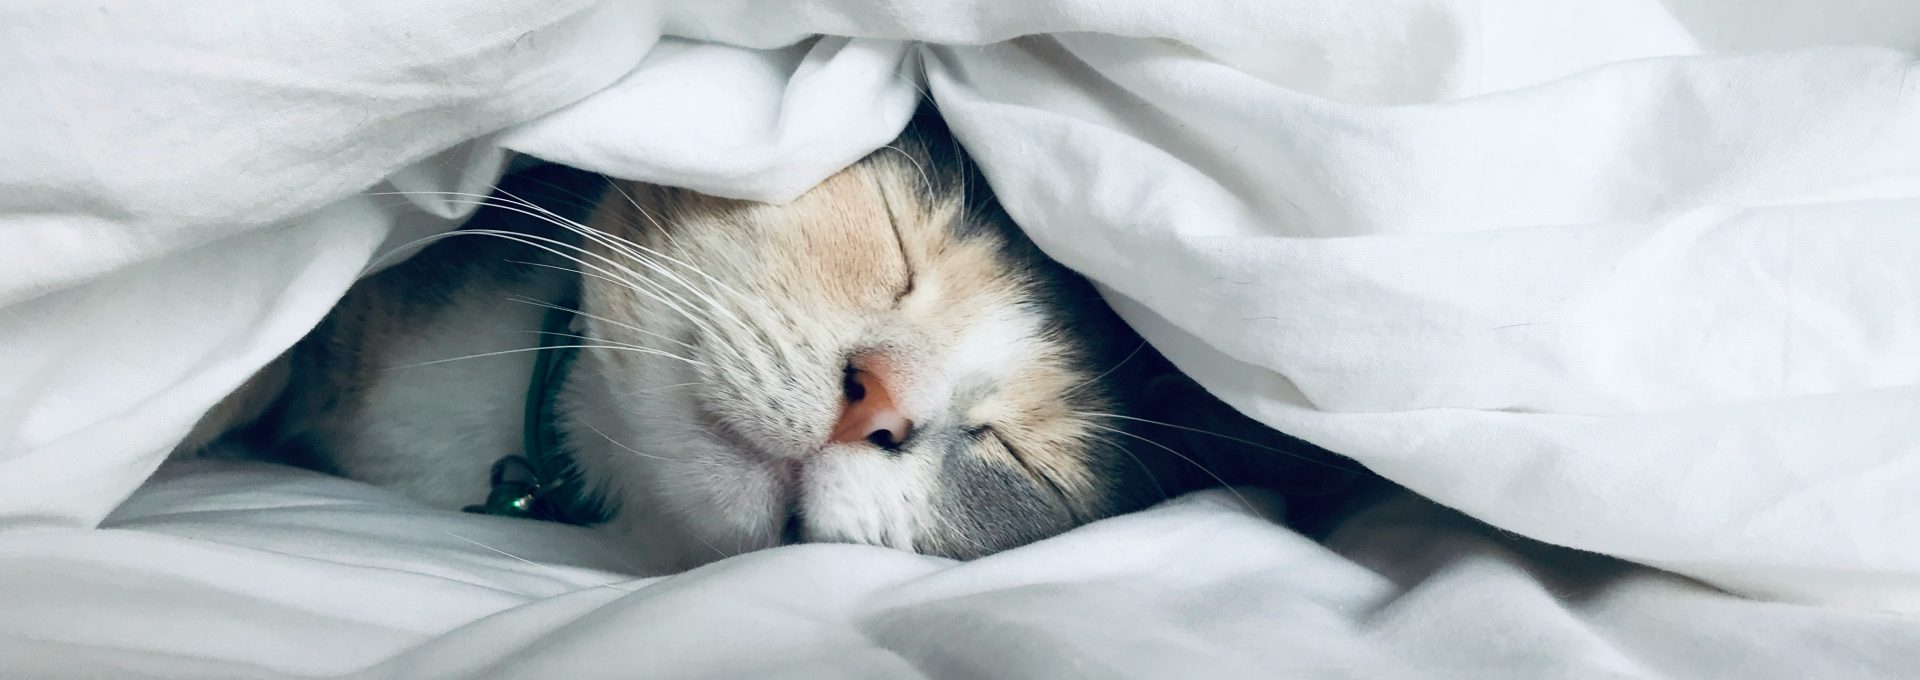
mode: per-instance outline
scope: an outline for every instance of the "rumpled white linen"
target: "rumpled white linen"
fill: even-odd
[[[1212,392],[1257,418],[1358,460],[1418,493],[1511,533],[1672,570],[1745,595],[1827,607],[1916,612],[1920,605],[1920,203],[1920,5],[1902,0],[1351,1],[1347,2],[948,1],[458,2],[282,4],[60,1],[0,6],[0,339],[0,535],[25,556],[35,540],[151,546],[154,538],[91,529],[141,484],[200,412],[310,328],[376,253],[458,222],[461,204],[391,190],[485,192],[510,149],[619,176],[780,201],[888,140],[929,93],[1016,218],[1050,254],[1096,279],[1130,321]]]
[[[96,530],[0,534],[0,583],[7,584],[7,606],[0,608],[0,676],[26,678],[655,678],[1249,678],[1459,679],[1897,678],[1920,666],[1920,621],[1892,614],[1765,602],[1733,596],[1654,570],[1505,536],[1424,502],[1392,501],[1351,519],[1324,548],[1266,519],[1275,500],[1259,493],[1205,492],[968,564],[862,546],[806,545],[759,552],[665,578],[632,579],[618,557],[578,529],[425,509],[380,489],[299,470],[258,464],[211,463],[166,470]]]

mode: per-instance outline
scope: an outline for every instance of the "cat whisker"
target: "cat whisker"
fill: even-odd
[[[554,566],[534,562],[471,538],[442,529],[442,533],[492,552],[541,569],[554,570]],[[601,583],[594,586],[608,588],[627,593],[638,592],[634,589],[621,587],[615,583]],[[630,567],[634,566],[629,563]]]
[[[618,254],[642,263],[651,270],[683,288],[706,304],[708,308],[728,317],[736,323],[744,323],[734,315],[733,310],[721,304],[708,293],[643,252],[653,253],[657,252],[597,229],[576,225],[561,225],[568,229],[613,250]],[[716,280],[702,270],[681,263],[696,273],[711,280]]]
[[[595,338],[579,334],[550,331],[526,330],[507,330],[500,333],[523,334],[529,334],[570,338],[587,341],[593,341],[630,349],[653,349],[642,345],[622,342],[600,338]]]
[[[564,218],[541,206],[520,199],[460,192],[399,191],[395,192],[371,192],[367,194],[372,196],[393,195],[403,196],[416,195],[426,195],[444,198],[452,197],[464,200],[448,200],[452,203],[487,207],[519,213],[577,233],[577,229]],[[399,252],[420,244],[435,241],[442,237],[467,233],[501,232],[539,240],[575,250],[602,260],[658,287],[658,283],[639,277],[637,273],[610,259],[576,245],[528,233],[499,230],[488,230],[467,228],[426,237],[403,245],[391,252]],[[641,259],[640,264],[672,275],[650,260]],[[575,258],[568,258],[587,266],[591,266]]]
[[[1119,414],[1073,411],[1075,416],[1111,418],[1138,422],[1211,436],[1288,456],[1309,463],[1347,472],[1364,472],[1361,470],[1318,459],[1295,452],[1266,445],[1238,437],[1191,427],[1149,419]]]
[[[539,211],[551,223],[612,248],[624,255],[642,263],[659,274],[667,276],[690,292],[705,299],[713,309],[730,314],[729,310],[688,282],[651,258],[656,257],[671,261],[689,269],[715,283],[719,282],[699,268],[680,260],[632,241],[569,219],[501,188],[495,185],[495,191],[526,207]]]
[[[390,367],[383,369],[389,371],[423,367],[459,361],[526,352],[566,349],[601,349],[634,352],[665,357],[704,367],[710,366],[708,364],[656,349],[590,344],[580,344],[578,345],[560,345],[523,348],[488,352]]]
[[[486,544],[471,538],[444,529],[440,530],[447,535],[498,554],[535,567],[552,568],[547,565],[540,564]]]
[[[753,357],[740,356],[748,366],[759,373],[758,378],[763,381],[777,379],[779,372],[775,362],[789,366],[803,365],[789,346],[776,342],[764,332],[758,332],[754,328],[778,328],[783,325],[771,317],[779,316],[770,310],[771,305],[765,301],[741,300],[739,306],[741,312],[754,320],[756,327],[746,329],[746,336],[728,344],[740,348],[753,347],[759,350]]]
[[[1068,388],[1061,393],[1063,397],[1073,394],[1088,385],[1093,384],[1109,376],[1135,357],[1149,344],[1143,339],[1140,344],[1125,357],[1107,370],[1087,380]]]
[[[631,447],[613,438],[590,423],[582,419],[578,422],[617,447],[625,450],[638,457],[665,462],[672,462],[672,460],[661,456],[645,453]]]
[[[558,250],[546,244],[568,248],[596,257],[605,258],[569,243],[533,234],[505,230],[466,228],[432,235],[403,244],[371,262],[362,271],[361,277],[386,263],[394,255],[417,246],[425,245],[460,236],[493,236],[539,249],[602,274],[604,279],[644,294],[652,295],[647,291],[635,288],[631,282],[616,278],[604,268]],[[475,204],[523,213],[541,219],[545,218],[516,208],[485,202],[472,202]],[[618,263],[607,260],[610,265],[621,267]],[[590,272],[580,271],[584,275]]]
[[[651,213],[641,206],[635,198],[622,187],[620,181],[609,182],[615,190],[621,194],[634,209],[654,227],[656,233],[660,234],[676,247],[678,247],[677,239],[672,230],[668,229]],[[725,283],[709,275],[698,267],[675,258],[662,255],[669,261],[687,268],[723,289],[737,296],[744,295]],[[644,248],[646,247],[627,239],[621,239],[636,247]]]
[[[692,344],[632,325],[589,313],[582,310],[523,297],[515,296],[510,296],[506,298],[512,301],[564,312],[614,325],[638,333],[651,336],[678,344],[690,350],[696,349]],[[557,269],[576,273],[580,273],[575,270],[539,263],[526,262],[527,265]]]
[[[703,384],[699,382],[685,382],[657,386],[641,389],[621,391],[628,396],[635,396],[654,393],[674,388],[688,387]]]
[[[748,313],[753,309],[754,298],[745,295],[696,266],[615,234],[576,222],[563,223],[549,219],[555,224],[614,249],[621,255],[643,261],[653,270],[670,276],[678,284],[703,300],[713,309],[721,310],[742,330],[755,337],[760,336],[749,323],[737,316],[732,308],[721,304],[713,295],[730,296],[736,308]],[[640,251],[657,256],[689,270],[717,286],[716,290],[702,291],[690,281],[674,275]],[[614,181],[613,186],[620,193],[671,242],[675,237],[638,204],[618,183]],[[724,350],[749,363],[755,363],[734,349],[734,343],[717,343]],[[796,360],[784,347],[772,346],[783,359],[792,365]],[[685,300],[674,294],[675,299]],[[707,328],[708,333],[713,333],[713,329]]]
[[[930,197],[937,196],[933,183],[925,169],[918,160],[904,150],[896,146],[889,144],[880,148],[893,150],[898,153],[909,162],[912,163],[922,178],[926,193]]]
[[[696,535],[696,539],[703,545],[713,551],[719,558],[724,559],[730,556],[729,554],[719,549],[705,538]]]
[[[439,235],[445,237],[465,235],[491,236],[519,243],[545,251],[594,271],[580,270],[580,274],[604,280],[659,302],[710,334],[716,331],[692,311],[645,288],[633,285],[633,281],[645,282],[658,287],[637,273],[609,259],[566,242],[540,236],[509,231],[486,229],[463,229]],[[546,244],[573,249],[582,253],[601,259],[631,275],[634,279],[623,279],[614,276],[604,268],[563,252]]]
[[[1132,438],[1157,447],[1170,453],[1192,465],[1212,478],[1243,504],[1249,511],[1258,514],[1258,509],[1223,478],[1195,459],[1168,446],[1144,437],[1118,429],[1090,423],[1089,427]]]
[[[605,349],[616,349],[637,350],[649,353],[662,353],[673,354],[660,349],[637,344],[616,341],[577,334],[548,331],[516,330],[512,331],[502,331],[508,333],[545,335],[550,336],[571,338],[584,341],[603,343],[595,346]],[[692,359],[676,354],[672,356],[683,361],[692,362]]]
[[[737,291],[699,267],[631,240],[591,226],[575,223],[570,228],[582,235],[622,251],[627,256],[651,262],[657,266],[660,273],[670,277],[690,292],[703,297],[708,303],[723,311],[728,309],[694,285],[657,262],[652,258],[658,258],[677,265],[736,295]]]
[[[392,252],[397,252],[422,242],[430,242],[441,237],[463,234],[490,234],[526,243],[525,239],[547,243],[571,249],[600,260],[632,277],[622,285],[674,308],[678,312],[692,320],[692,314],[680,305],[692,306],[692,303],[669,289],[614,260],[577,245],[554,239],[527,233],[502,230],[465,228],[437,235],[408,244]],[[582,231],[554,216],[551,212],[537,206],[491,196],[482,196],[460,192],[380,192],[368,195],[407,195],[414,194],[458,197],[466,200],[449,200],[449,202],[471,204],[519,213],[585,235]],[[731,311],[721,307],[659,264],[643,257],[635,257],[636,261],[643,266],[673,278],[714,305],[714,309],[731,316]],[[556,255],[609,275],[605,269],[549,248],[541,248]],[[651,291],[636,287],[633,283],[644,283],[660,293],[673,297],[679,304],[668,301]]]
[[[677,282],[707,302],[707,308],[703,309],[650,277],[621,266],[634,280],[647,284],[653,292],[634,288],[623,281],[587,272],[581,274],[620,285],[641,293],[665,305],[672,310],[698,325],[709,334],[715,334],[717,330],[705,323],[701,319],[714,320],[706,311],[712,309],[720,310],[737,326],[744,326],[743,322],[729,310],[723,307],[700,291],[694,289],[690,283],[676,278]],[[645,266],[657,271],[665,271],[656,263],[644,262]],[[671,303],[655,292],[673,297]],[[603,260],[610,259],[595,254]],[[699,318],[695,318],[695,312],[699,313]]]
[[[1162,500],[1171,499],[1171,494],[1152,471],[1151,467],[1128,447],[1105,436],[1099,435],[1090,435],[1096,440],[1101,442],[1131,458],[1153,484],[1157,492],[1161,494]]]

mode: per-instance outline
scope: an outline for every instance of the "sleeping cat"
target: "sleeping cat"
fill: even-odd
[[[655,571],[676,570],[745,551],[797,542],[853,542],[967,559],[1012,547],[1207,484],[1280,481],[1296,489],[1336,486],[1348,467],[1236,414],[1179,375],[1111,312],[1088,282],[1045,257],[997,206],[979,176],[938,121],[923,114],[901,138],[783,206],[724,199],[671,188],[606,180],[553,165],[510,177],[467,226],[356,286],[314,332],[207,416],[182,450],[196,450],[223,433],[284,460],[391,487],[430,504],[598,525]]]

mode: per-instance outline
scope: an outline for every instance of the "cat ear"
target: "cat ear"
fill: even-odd
[[[1169,372],[1153,376],[1145,382],[1143,399],[1139,403],[1139,417],[1159,424],[1136,421],[1132,431],[1167,448],[1142,445],[1171,460],[1163,461],[1187,490],[1224,484],[1257,486],[1271,489],[1289,497],[1303,498],[1324,496],[1340,492],[1367,473],[1358,463],[1278,431],[1243,414],[1223,402],[1184,374]]]

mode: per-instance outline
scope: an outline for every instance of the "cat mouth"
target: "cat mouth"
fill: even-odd
[[[777,455],[730,425],[703,404],[696,404],[694,408],[696,421],[706,435],[747,464],[762,469],[774,480],[778,495],[774,519],[778,521],[778,545],[788,545],[806,542],[806,531],[798,481],[801,462],[790,457]]]
[[[786,546],[805,542],[805,532],[804,521],[797,500],[788,504],[787,516],[781,531],[781,544]]]

